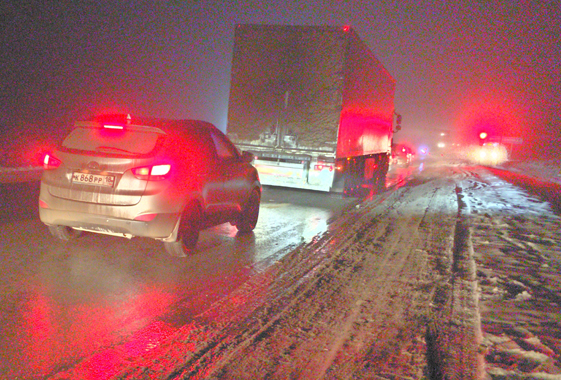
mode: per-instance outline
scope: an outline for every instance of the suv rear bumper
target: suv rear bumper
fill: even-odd
[[[171,236],[178,219],[179,215],[166,213],[156,215],[154,219],[150,221],[141,221],[117,218],[109,216],[91,214],[73,211],[39,208],[39,215],[42,222],[47,225],[61,225],[87,231],[129,238],[134,237],[147,237],[157,239],[165,239]]]

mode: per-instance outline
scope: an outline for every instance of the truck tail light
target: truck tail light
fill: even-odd
[[[43,161],[43,168],[46,170],[50,170],[55,169],[59,167],[61,163],[61,161],[52,155],[47,153],[44,158]]]
[[[148,180],[162,180],[167,177],[171,170],[171,164],[160,164],[162,165],[157,165],[140,167],[134,168],[131,170],[134,176],[139,179]]]
[[[330,172],[334,170],[334,166],[329,164],[317,164],[315,165],[314,166],[314,170],[319,171],[323,170],[324,169],[328,169]]]

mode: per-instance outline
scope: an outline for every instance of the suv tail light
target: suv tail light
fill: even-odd
[[[147,166],[134,168],[131,170],[134,176],[139,179],[148,180],[162,180],[166,178],[171,170],[171,165],[167,164],[163,164],[161,165]]]
[[[43,160],[43,167],[45,170],[49,170],[58,168],[60,166],[61,162],[60,160],[50,154],[46,154]]]

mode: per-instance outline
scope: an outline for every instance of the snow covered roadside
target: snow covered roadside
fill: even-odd
[[[531,194],[540,192],[531,186],[542,186],[541,182],[532,180],[541,173],[536,173],[535,177],[527,177],[530,172],[514,177],[495,168],[486,168],[487,172],[476,170],[478,181],[468,181],[463,185],[471,215],[470,220],[480,295],[479,304],[483,334],[481,350],[485,357],[487,373],[491,379],[561,379],[561,296],[561,248],[561,218],[553,212],[552,204]],[[506,177],[513,182],[521,181],[522,187],[498,182],[491,173]],[[556,188],[550,180],[548,188]]]
[[[528,190],[532,194],[551,203],[554,210],[561,213],[561,163],[556,161],[551,160],[540,162],[511,162],[506,165],[494,167],[486,167],[492,173],[513,184]]]
[[[509,161],[497,167],[499,168],[511,171],[517,173],[536,178],[546,181],[561,184],[561,158],[556,160],[536,161]]]
[[[28,166],[24,167],[15,167],[11,168],[0,167],[0,184],[16,183],[31,182],[40,180],[43,168],[41,167]]]

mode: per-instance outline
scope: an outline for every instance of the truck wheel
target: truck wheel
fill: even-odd
[[[377,193],[379,193],[385,191],[386,187],[386,175],[385,175],[382,173],[380,173],[380,175],[377,179],[377,183],[376,185],[377,189]]]
[[[49,225],[48,228],[51,234],[58,239],[64,241],[69,241],[74,239],[80,236],[81,235],[81,231],[73,229],[73,228],[67,226],[55,225]]]
[[[178,232],[178,236],[176,242],[164,242],[165,250],[171,255],[177,257],[186,257],[187,255],[192,253],[196,246],[199,236],[201,221],[201,213],[199,207],[193,204],[188,207],[181,216]]]
[[[260,200],[260,194],[258,190],[253,190],[250,195],[249,199],[244,209],[238,218],[235,224],[239,232],[251,232],[255,227],[257,223],[259,214]]]
[[[376,193],[384,192],[386,188],[386,180],[389,167],[389,160],[387,156],[384,156],[380,158],[377,170],[375,174],[375,189]]]

